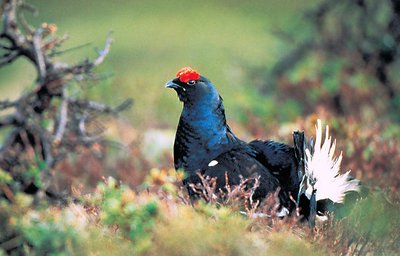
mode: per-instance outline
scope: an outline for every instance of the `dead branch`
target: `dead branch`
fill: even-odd
[[[68,119],[68,104],[67,93],[65,89],[64,88],[63,93],[62,102],[60,107],[59,122],[58,121],[59,124],[54,137],[54,141],[55,143],[59,143],[61,140],[64,134]]]
[[[104,129],[100,129],[94,134],[90,134],[87,130],[88,123],[95,122],[97,118],[103,115],[110,115],[115,116],[132,105],[132,100],[127,100],[115,108],[102,103],[68,95],[68,84],[85,79],[95,78],[93,69],[103,63],[109,53],[112,41],[110,33],[107,37],[104,47],[97,51],[97,57],[93,60],[85,59],[77,64],[71,65],[60,61],[56,62],[52,59],[53,55],[64,53],[56,49],[68,38],[66,36],[56,37],[57,27],[53,24],[44,23],[39,28],[35,28],[28,24],[24,17],[24,11],[35,13],[36,9],[20,0],[6,0],[2,2],[1,9],[3,25],[0,32],[0,47],[5,52],[0,58],[0,68],[20,58],[28,59],[38,72],[35,87],[22,95],[14,101],[4,100],[0,101],[0,111],[7,109],[12,111],[11,113],[0,117],[0,128],[9,127],[13,129],[8,136],[0,146],[0,168],[9,172],[14,178],[19,179],[23,187],[32,186],[32,180],[22,180],[19,173],[31,164],[37,165],[41,170],[42,187],[38,188],[44,194],[49,193],[48,188],[51,183],[51,169],[70,152],[81,147],[89,147],[95,143],[100,143],[104,140],[103,135]],[[42,124],[53,120],[54,125],[50,127]],[[38,165],[39,160],[43,163]]]

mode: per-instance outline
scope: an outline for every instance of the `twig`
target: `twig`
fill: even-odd
[[[60,108],[59,120],[59,124],[54,138],[54,143],[59,143],[61,140],[63,136],[66,126],[68,119],[68,99],[66,90],[64,88],[63,93],[62,102]]]
[[[50,170],[70,152],[82,147],[88,147],[94,143],[103,143],[103,129],[99,129],[91,133],[87,131],[87,122],[96,122],[95,118],[100,115],[116,115],[132,105],[132,100],[128,99],[116,107],[111,107],[101,103],[84,99],[72,99],[67,93],[67,87],[70,82],[79,78],[90,79],[96,78],[92,72],[93,68],[103,63],[110,50],[112,40],[109,33],[102,50],[97,51],[98,55],[93,61],[87,59],[75,65],[70,65],[63,62],[56,62],[50,57],[64,52],[55,53],[54,49],[59,46],[66,40],[66,36],[62,37],[52,37],[48,40],[46,39],[49,34],[55,33],[56,25],[44,25],[38,28],[31,28],[20,11],[23,9],[35,12],[34,8],[20,0],[7,0],[2,2],[3,21],[0,33],[0,49],[4,50],[4,55],[0,57],[0,68],[22,56],[27,58],[37,71],[36,87],[26,92],[14,101],[5,100],[0,102],[0,111],[11,108],[14,112],[6,116],[0,116],[0,128],[9,127],[13,128],[2,144],[0,150],[0,168],[8,172],[15,178],[20,179],[20,172],[32,165],[38,166],[37,156],[46,163],[45,167],[41,166],[41,180],[42,184],[37,193],[38,197],[50,193],[48,189],[52,181]],[[55,125],[50,128],[43,128],[43,122],[53,118],[58,120]],[[24,190],[24,185],[32,181],[21,179],[22,188],[9,187],[15,192]],[[26,30],[25,35],[21,30]],[[94,112],[96,116],[90,116]],[[53,100],[61,98],[60,101]],[[63,52],[74,50],[70,49]]]
[[[88,117],[88,113],[86,111],[81,118],[79,122],[79,130],[81,137],[84,142],[92,142],[100,139],[104,136],[103,135],[102,133],[96,134],[98,135],[89,136],[86,131],[86,121]]]
[[[33,44],[35,57],[39,75],[39,79],[37,79],[41,82],[43,82],[45,81],[46,73],[46,67],[45,58],[42,51],[41,46],[41,39],[43,31],[43,30],[44,29],[40,28],[36,30],[33,36]]]
[[[70,48],[60,51],[55,51],[50,53],[49,56],[52,57],[59,55],[60,55],[64,54],[68,52],[77,50],[91,45],[93,43],[86,43],[81,45],[80,45]]]
[[[114,108],[98,102],[86,100],[82,100],[70,99],[68,100],[71,105],[76,105],[81,108],[95,111],[108,114],[118,114],[118,113],[127,109],[132,106],[133,102],[133,100],[132,99],[128,99],[118,106]]]
[[[12,63],[13,61],[17,59],[17,58],[20,54],[20,52],[18,51],[13,51],[9,52],[2,56],[0,60],[0,67],[4,66],[4,65]]]
[[[114,108],[114,110],[116,113],[124,111],[132,107],[133,103],[134,103],[133,99],[127,99],[118,106]]]
[[[0,101],[0,110],[1,110],[9,108],[14,107],[16,106],[16,102],[15,101],[3,100],[5,101]]]
[[[17,123],[14,115],[10,115],[3,119],[0,119],[0,128],[8,126],[12,126],[17,124],[15,123]]]
[[[18,17],[22,27],[27,33],[31,35],[32,34],[34,33],[34,28],[31,26],[29,24],[26,20],[23,12],[19,12],[19,13]],[[30,5],[26,3],[21,3],[20,8],[31,12],[35,17],[38,13],[37,9]]]
[[[0,43],[0,48],[4,49],[5,50],[13,50],[13,48],[11,47]]]
[[[103,49],[101,50],[97,50],[97,52],[99,56],[93,61],[93,65],[96,66],[100,65],[104,60],[107,55],[108,55],[112,41],[111,34],[111,32],[109,32],[108,36],[107,36],[105,44]]]
[[[49,183],[50,181],[49,177],[51,176],[50,171],[51,168],[53,168],[54,162],[54,158],[52,152],[52,146],[50,142],[49,135],[48,137],[47,132],[42,129],[38,129],[40,133],[39,134],[40,142],[42,143],[37,143],[42,146],[42,149],[44,153],[44,159],[46,163],[46,169],[41,172],[46,174],[46,179]],[[47,189],[47,186],[45,186],[45,189]]]

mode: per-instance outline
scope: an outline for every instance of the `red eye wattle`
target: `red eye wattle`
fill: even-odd
[[[187,83],[192,80],[196,81],[197,80],[200,78],[200,74],[195,70],[189,67],[184,67],[177,72],[176,77],[178,77],[181,82]]]

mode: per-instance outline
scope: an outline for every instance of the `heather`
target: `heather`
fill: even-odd
[[[400,157],[399,92],[399,7],[396,1],[366,1],[278,1],[253,1],[249,3],[237,1],[208,1],[185,3],[178,1],[70,2],[28,1],[29,5],[22,6],[18,15],[20,29],[30,43],[39,38],[49,63],[67,63],[69,69],[60,64],[44,73],[40,68],[40,61],[35,56],[13,59],[15,52],[3,34],[0,40],[1,133],[0,208],[0,254],[23,255],[123,255],[128,254],[157,255],[266,255],[395,255],[399,250]],[[330,133],[337,142],[337,150],[343,152],[342,173],[350,169],[352,175],[363,182],[368,192],[338,216],[331,215],[311,228],[294,214],[283,219],[276,217],[276,198],[273,194],[261,203],[250,201],[251,192],[240,187],[230,188],[223,193],[216,191],[212,180],[204,180],[202,199],[193,204],[182,184],[183,173],[173,170],[172,145],[181,106],[173,92],[164,89],[164,85],[180,67],[191,65],[209,77],[223,97],[229,125],[243,139],[268,138],[291,144],[293,130],[304,130],[308,137],[313,136],[317,118],[330,126]],[[20,1],[2,1],[0,11],[3,16],[7,12],[6,3]],[[36,95],[52,95],[49,103]],[[10,118],[16,113],[22,113],[24,120]],[[11,143],[14,147],[10,151],[4,150]]]

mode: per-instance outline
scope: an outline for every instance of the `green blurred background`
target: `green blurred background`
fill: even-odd
[[[29,1],[38,8],[39,13],[36,17],[27,13],[25,18],[36,26],[44,22],[56,24],[58,28],[57,35],[68,34],[70,39],[63,45],[62,50],[90,43],[90,45],[67,53],[58,58],[72,64],[86,57],[95,58],[94,47],[101,48],[109,31],[113,31],[112,36],[114,40],[109,56],[97,71],[101,74],[111,77],[94,85],[83,84],[86,96],[115,106],[127,97],[132,97],[135,102],[134,107],[123,115],[130,124],[139,129],[145,129],[150,127],[173,128],[177,123],[181,107],[174,92],[163,88],[164,83],[175,76],[176,71],[183,66],[191,66],[213,81],[220,93],[224,97],[228,119],[247,122],[246,115],[249,109],[263,118],[271,118],[269,114],[275,106],[264,96],[260,96],[250,70],[268,70],[274,62],[285,54],[287,50],[280,43],[274,32],[290,24],[302,22],[301,18],[305,9],[315,5],[318,1],[263,0],[251,1],[159,1],[45,1]],[[26,86],[32,86],[36,74],[32,66],[24,60],[19,60],[13,64],[0,69],[0,80],[1,98],[16,98]]]

